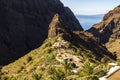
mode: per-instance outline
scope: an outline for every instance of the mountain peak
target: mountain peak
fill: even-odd
[[[48,38],[52,38],[56,36],[57,34],[57,29],[59,22],[60,24],[59,18],[59,14],[55,14],[49,26],[48,34]]]
[[[111,18],[112,17],[117,18],[118,16],[119,14],[120,16],[120,5],[114,8],[114,9],[110,11],[106,14],[105,15],[103,19],[104,21]]]
[[[61,18],[63,21],[65,26],[72,30],[83,30],[80,24],[74,16],[74,15],[75,14],[71,15],[68,14],[73,12],[72,11],[65,8],[63,4],[59,1],[61,0],[46,0],[48,1],[42,0],[1,0],[0,3],[0,24],[0,65],[8,64],[9,63],[15,60],[24,55],[28,52],[40,46],[47,37],[48,33],[48,27],[53,17],[57,12]],[[3,57],[4,55],[4,59]],[[69,13],[68,12],[69,10]]]
[[[108,49],[109,50],[112,52],[116,53],[116,50],[118,54],[120,49],[116,47],[119,47],[117,46],[120,45],[119,43],[120,39],[120,4],[119,6],[110,11],[106,14],[105,15],[103,19],[100,23],[96,24],[90,29],[88,31],[94,34],[94,36],[98,38],[98,42],[103,44],[106,45],[106,46]],[[119,45],[116,45],[114,44],[118,44]],[[114,46],[114,49],[113,47]]]

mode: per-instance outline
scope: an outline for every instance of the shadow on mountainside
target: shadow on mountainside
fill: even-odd
[[[78,21],[74,16],[73,14],[68,15],[68,11],[70,13],[71,11],[71,13],[73,12],[64,7],[64,5],[58,0],[46,0],[48,1],[42,0],[1,0],[0,3],[0,65],[5,65],[10,63],[23,56],[30,51],[40,46],[47,37],[48,33],[48,27],[55,13],[61,14],[59,15],[62,16],[63,20],[63,21],[67,27],[68,27],[72,30],[77,30],[75,29],[83,30]]]

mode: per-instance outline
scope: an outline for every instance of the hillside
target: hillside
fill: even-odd
[[[40,46],[47,37],[48,33],[48,27],[55,13],[59,13],[63,21],[63,24],[67,27],[72,30],[83,30],[77,19],[75,17],[71,10],[63,5],[60,1],[61,0],[46,0],[48,1],[42,0],[1,0],[0,3],[0,65],[5,65],[10,63],[23,56],[30,51]]]
[[[119,54],[120,48],[119,49],[120,37],[120,19],[120,5],[113,10],[109,12],[104,16],[103,20],[99,23],[94,25],[90,30],[84,31],[80,24],[72,12],[69,8],[64,6],[59,0],[46,0],[48,1],[42,0],[0,0],[0,22],[1,20],[0,27],[0,80],[98,80],[98,78],[104,76],[112,66],[108,65],[110,63],[117,63],[120,65],[120,60],[117,54],[115,53]],[[119,61],[117,62],[116,59]]]
[[[2,66],[1,73],[1,79],[6,80],[40,80],[38,79],[47,80],[67,80],[71,79],[84,80],[98,80],[98,78],[106,74],[106,72],[109,68],[109,66],[107,66],[108,62],[111,62],[114,57],[111,53],[107,52],[103,46],[96,43],[91,39],[90,39],[82,33],[78,31],[72,31],[68,28],[62,24],[62,18],[58,15],[60,14],[55,14],[49,26],[48,35],[48,37],[44,42],[41,47],[38,48],[32,51],[23,57],[10,64],[3,67]],[[98,48],[102,51],[105,53],[100,53],[100,51],[98,51],[94,48]],[[93,47],[92,49],[90,45],[90,43]],[[83,39],[84,37],[84,41]]]
[[[120,6],[117,6],[117,7],[110,11],[106,14],[105,15],[103,19],[100,23],[96,24],[90,29],[88,31],[92,33],[93,33],[93,34],[98,40],[98,42],[104,44],[108,49],[110,51],[113,53],[116,53],[118,56],[120,53]]]

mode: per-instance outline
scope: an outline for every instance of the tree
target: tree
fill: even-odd
[[[65,80],[65,74],[63,70],[61,69],[55,69],[54,72],[51,77],[52,80]]]
[[[72,70],[75,66],[75,64],[70,62],[67,60],[65,60],[63,64],[66,75],[67,77],[69,74],[71,69]]]
[[[85,63],[82,67],[79,72],[79,76],[81,77],[90,76],[88,75],[93,75],[93,73],[94,69],[89,62],[85,62]]]

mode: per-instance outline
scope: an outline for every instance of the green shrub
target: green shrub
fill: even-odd
[[[92,75],[93,76],[88,76],[83,78],[82,80],[99,80],[96,76]]]
[[[52,51],[53,50],[49,47],[46,47],[43,53],[51,53]]]
[[[43,48],[44,50],[47,46],[48,47],[52,46],[51,42],[48,42],[44,44]]]
[[[88,75],[92,74],[93,72],[93,68],[88,61],[87,63],[85,63],[83,67],[83,71]]]
[[[8,78],[8,80],[18,80],[16,78],[12,76],[13,77]]]
[[[102,63],[107,63],[108,62],[108,58],[107,57],[103,57],[101,60]]]
[[[55,67],[49,67],[47,72],[51,75],[52,73],[53,75],[55,71]]]
[[[51,79],[52,80],[64,80],[65,76],[65,74],[63,68],[56,69],[55,67],[49,67],[47,72],[49,72],[47,73],[52,76],[50,77]]]
[[[65,45],[65,48],[68,49],[69,49],[71,45],[70,44],[68,41]]]
[[[52,80],[64,80],[65,78],[65,74],[63,70],[59,69],[55,69],[54,72],[51,77]]]
[[[96,77],[101,77],[105,75],[106,75],[107,72],[104,70],[98,69],[94,71],[94,75],[98,76]]]
[[[66,59],[63,64],[65,70],[67,71],[68,69],[68,71],[73,69],[75,65],[73,65],[75,64],[68,61]]]
[[[30,62],[32,59],[32,57],[30,56],[27,57],[27,62]]]
[[[41,71],[45,71],[45,68],[43,67],[40,68]]]
[[[74,68],[76,67],[76,64],[75,63],[71,63],[71,67]]]
[[[28,80],[30,79],[24,78],[24,80]]]
[[[32,75],[33,80],[41,80],[42,76],[43,75],[39,73],[39,74],[36,73]]]
[[[20,66],[17,71],[17,73],[19,73],[25,68],[22,66]]]
[[[8,80],[8,77],[4,76],[2,76],[1,75],[0,80]]]
[[[120,59],[117,59],[117,62],[120,67]]]

